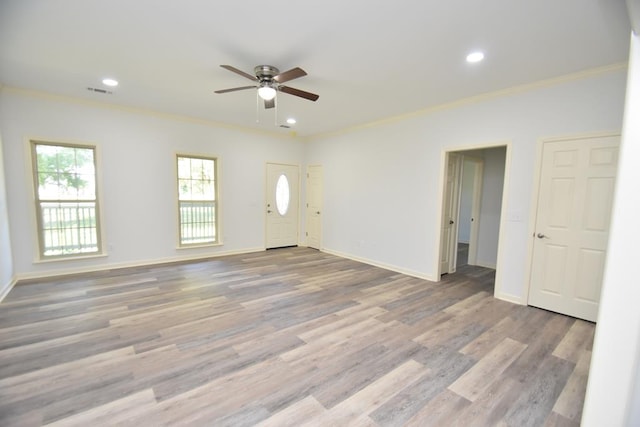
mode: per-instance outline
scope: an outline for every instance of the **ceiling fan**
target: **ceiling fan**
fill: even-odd
[[[256,85],[238,87],[214,91],[218,94],[242,90],[257,88],[259,96],[264,100],[265,108],[273,108],[275,105],[275,98],[278,91],[313,101],[318,99],[319,95],[308,92],[283,85],[285,82],[307,75],[305,71],[298,67],[292,69],[281,73],[276,67],[268,65],[259,65],[254,68],[254,75],[249,74],[229,65],[221,65],[221,67],[247,78],[257,83]]]

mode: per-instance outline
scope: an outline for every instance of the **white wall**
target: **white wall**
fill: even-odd
[[[415,115],[337,134],[318,137],[308,142],[306,163],[324,165],[324,189],[323,246],[326,250],[431,279],[436,279],[439,244],[439,227],[444,151],[471,149],[484,144],[510,144],[509,186],[506,193],[507,215],[502,220],[502,259],[497,259],[502,282],[499,297],[522,302],[528,285],[526,275],[528,258],[529,221],[537,140],[543,137],[621,130],[626,71],[618,70],[512,94]]]
[[[640,285],[635,267],[638,260],[638,243],[640,239],[640,192],[637,187],[640,182],[640,84],[640,36],[634,35],[631,42],[629,71],[624,126],[622,137],[610,235],[599,313],[582,423],[585,427],[614,426],[640,426],[640,388],[636,381],[640,367]]]
[[[289,137],[247,132],[205,123],[175,120],[170,118],[29,93],[5,88],[0,99],[0,127],[3,131],[9,219],[15,273],[20,277],[60,271],[75,270],[160,261],[264,248],[265,163],[270,162],[301,164],[304,144]],[[73,141],[97,145],[104,231],[108,257],[60,262],[34,263],[37,251],[27,139],[35,137],[50,140]],[[215,248],[177,249],[177,209],[175,191],[175,152],[218,156],[220,160],[220,214],[223,245]]]
[[[636,363],[635,361],[636,370],[635,377],[632,389],[628,399],[628,403],[627,426],[640,426],[640,369],[637,368],[638,364],[640,361],[640,352],[638,352],[635,357]]]
[[[491,268],[495,268],[497,263],[498,246],[501,218],[505,169],[506,151],[504,147],[483,150],[484,163],[481,200],[481,206],[479,220],[477,254],[476,264],[482,266]]]
[[[9,228],[9,220],[8,216],[5,178],[4,169],[2,136],[0,134],[0,301],[13,281],[13,262],[11,250],[11,242]]]

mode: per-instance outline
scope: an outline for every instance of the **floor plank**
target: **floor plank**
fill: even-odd
[[[258,424],[258,427],[296,427],[311,419],[316,419],[322,416],[327,411],[313,396],[309,395],[303,399],[289,406]]]
[[[581,320],[576,320],[562,340],[554,350],[552,354],[557,357],[576,363],[585,349],[589,349],[591,347],[593,340],[593,326],[591,323]]]
[[[142,422],[147,424],[160,421],[154,413],[156,404],[156,399],[151,389],[147,389],[142,391],[91,409],[87,411],[76,414],[48,425],[52,427],[65,427],[95,425],[107,425],[134,426]]]
[[[458,418],[462,410],[466,408],[470,405],[469,401],[446,389],[432,399],[425,405],[412,417],[403,425],[410,427],[435,427],[447,425],[463,425],[458,423]]]
[[[582,415],[582,406],[580,402],[581,397],[585,395],[586,391],[588,372],[591,359],[591,352],[584,350],[582,353],[574,370],[566,383],[562,392],[555,403],[553,411],[573,421],[579,422]]]
[[[467,399],[472,402],[476,400],[510,365],[513,361],[517,359],[527,346],[509,338],[504,338],[494,349],[481,359],[475,365],[449,386],[450,390]]]

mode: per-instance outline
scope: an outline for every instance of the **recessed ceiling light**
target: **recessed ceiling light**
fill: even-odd
[[[102,83],[107,86],[114,87],[118,85],[118,81],[114,79],[110,78],[106,78],[102,80]]]
[[[466,58],[466,61],[470,63],[474,63],[482,61],[484,58],[484,54],[485,53],[477,51],[479,52],[473,52],[469,54]]]
[[[289,124],[294,124],[296,123],[296,119],[292,118],[289,118],[285,121]]]

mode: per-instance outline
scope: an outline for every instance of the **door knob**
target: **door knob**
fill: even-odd
[[[449,224],[452,225],[454,224],[454,221],[453,220],[449,220]]]
[[[267,213],[272,213],[272,211],[271,210],[267,210]]]
[[[319,215],[320,213],[320,211],[316,211],[316,214]]]
[[[550,238],[542,233],[537,233],[537,238],[541,239],[548,238]]]

